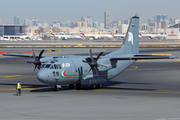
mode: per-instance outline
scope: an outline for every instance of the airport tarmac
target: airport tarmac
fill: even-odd
[[[0,119],[4,119],[9,120],[13,119],[24,120],[24,119],[31,120],[58,119],[69,120],[89,120],[93,119],[104,120],[174,120],[180,120],[180,106],[179,102],[180,98],[180,59],[170,60],[142,60],[138,61],[118,76],[106,83],[104,88],[100,89],[90,89],[90,87],[85,86],[78,90],[75,89],[71,90],[65,85],[60,91],[55,92],[45,84],[38,81],[36,77],[37,69],[33,74],[34,65],[25,63],[28,60],[34,60],[30,58],[25,58],[4,56],[0,56]],[[179,48],[140,48],[140,53],[145,54],[160,54],[158,53],[167,54],[171,54],[180,58]],[[89,48],[63,48],[60,52],[67,54],[73,51],[73,53],[82,54],[86,51],[87,52]],[[17,81],[21,81],[22,87],[22,96],[15,96],[16,90],[15,91]],[[118,48],[93,48],[94,53],[97,53],[104,50],[106,54],[113,51]],[[18,48],[13,48],[8,52],[23,52],[24,49]],[[36,54],[42,49],[40,48],[36,48]]]

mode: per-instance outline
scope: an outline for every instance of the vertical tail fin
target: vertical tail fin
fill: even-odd
[[[109,31],[114,38],[115,36],[115,35],[110,29]]]
[[[86,37],[84,33],[83,34],[82,30],[78,30],[81,32],[81,36],[82,34],[85,38]]]
[[[55,38],[55,35],[51,29],[50,32]]]
[[[131,23],[130,21],[129,27],[127,31],[125,39],[123,44],[121,48],[120,49],[109,54],[106,56],[110,56],[108,57],[122,54],[138,54],[139,52],[139,17],[134,16],[134,17],[131,18]]]
[[[143,37],[142,33],[139,33],[141,37]]]

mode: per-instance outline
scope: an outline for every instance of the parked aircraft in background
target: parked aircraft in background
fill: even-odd
[[[116,37],[125,38],[126,35],[124,34],[114,34],[110,29],[109,32],[113,35],[111,36]],[[143,35],[139,34],[139,38],[142,38],[142,36]]]
[[[159,38],[166,38],[166,35],[164,34],[144,34],[140,33],[140,35],[144,38],[148,38],[152,39]]]
[[[95,40],[100,39],[109,38],[107,39],[112,39],[112,35],[84,35],[86,34],[81,31],[83,30],[80,30],[81,35],[87,38],[91,38]]]
[[[114,34],[110,29],[109,31],[113,37],[116,37],[125,38],[125,34]]]
[[[136,17],[136,16],[131,19],[125,40],[121,48],[115,51],[104,56],[102,56],[103,52],[99,53],[97,57],[94,56],[90,48],[89,52],[89,56],[48,56],[42,55],[44,51],[43,49],[37,57],[34,52],[35,51],[32,51],[32,55],[18,54],[5,54],[3,55],[7,56],[33,57],[36,60],[32,62],[27,62],[35,64],[34,71],[37,67],[39,70],[37,74],[37,79],[43,83],[48,84],[55,90],[62,87],[60,86],[62,85],[66,85],[68,84],[70,88],[74,88],[75,84],[78,89],[83,85],[87,85],[92,87],[93,88],[99,87],[99,88],[103,87],[104,83],[111,79],[115,77],[138,60],[147,59],[173,59],[177,57],[171,56],[161,56],[147,55],[143,55],[139,54],[139,17]]]
[[[75,35],[68,33],[56,33],[56,34],[52,32],[54,31],[50,30],[51,35],[52,35],[57,38],[60,39],[64,40],[73,39],[82,39],[81,36]]]

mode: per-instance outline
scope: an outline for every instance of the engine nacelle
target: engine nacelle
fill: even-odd
[[[84,85],[91,85],[96,84],[94,85],[102,84],[106,82],[107,82],[107,80],[101,77],[90,77],[92,78],[88,78],[84,80],[81,80],[81,84]]]
[[[101,59],[97,61],[98,63],[98,68],[97,66],[98,70],[99,71],[105,71],[109,70],[113,68],[110,60],[108,59],[110,58],[105,58]]]
[[[42,58],[41,57],[40,62],[43,63],[49,60],[49,59],[53,59],[53,57],[44,57],[46,58]]]

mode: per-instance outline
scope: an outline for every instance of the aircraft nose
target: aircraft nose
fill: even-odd
[[[39,70],[39,72],[37,74],[37,79],[41,82],[46,83],[47,79],[46,81],[47,78],[45,72],[43,70]]]

